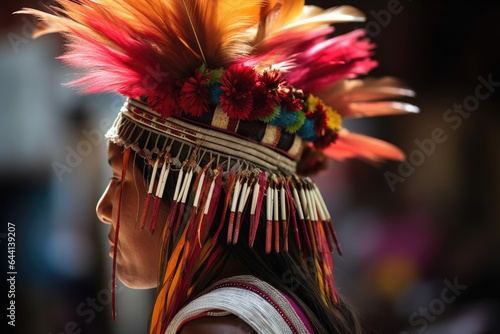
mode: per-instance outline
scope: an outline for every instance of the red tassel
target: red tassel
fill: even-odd
[[[280,233],[279,223],[278,219],[273,221],[274,225],[274,249],[276,253],[279,253],[280,249],[280,241],[279,243],[280,236],[279,232]]]
[[[267,181],[267,177],[265,171],[261,171],[259,177],[259,186],[258,191],[259,191],[255,207],[255,212],[251,215],[250,220],[250,238],[249,243],[250,247],[253,247],[260,219],[261,210],[264,196],[266,192]]]
[[[184,179],[184,169],[185,163],[184,163],[181,168],[179,172],[178,178],[177,180],[172,203],[166,224],[167,228],[167,236],[169,237],[170,236],[170,232],[173,228],[173,236],[177,236],[177,231],[175,231],[174,222],[176,215],[181,195],[182,186],[181,186]]]
[[[281,186],[280,189],[280,201],[281,215],[281,219],[283,234],[283,248],[285,252],[288,252],[288,229],[287,208],[287,199],[285,189],[285,184],[283,184],[287,181],[283,178],[281,178],[280,181]]]
[[[303,236],[303,241],[304,239],[308,250],[310,251],[312,250],[312,246],[308,231],[306,225],[304,213],[297,189],[293,187],[293,196],[295,205],[296,205],[298,217],[299,217],[300,226]]]
[[[215,181],[216,176],[211,178],[209,177],[205,179],[205,184],[202,191],[202,203],[200,206],[200,212],[199,217],[197,223],[197,238],[200,243],[200,247],[202,241],[205,237],[205,231],[211,227],[206,225],[208,224],[207,217],[212,201],[213,194],[215,189]]]
[[[300,225],[302,233],[304,236],[303,240],[304,239],[306,243],[306,246],[309,251],[313,250],[313,248],[311,240],[306,223],[307,222],[303,219],[300,219]]]
[[[330,220],[326,222],[326,224],[330,232],[330,234],[332,237],[338,252],[339,252],[339,255],[342,255],[342,249],[332,222],[331,220]]]
[[[146,221],[148,213],[150,203],[151,199],[154,196],[150,193],[148,193],[145,201],[140,222],[140,229],[142,230],[145,226]]]
[[[288,252],[288,233],[289,225],[287,221],[288,220],[282,220],[282,226],[284,237],[284,251],[287,252]]]
[[[149,231],[151,234],[153,233],[157,222],[160,209],[161,201],[161,197],[155,197],[152,215],[150,223]]]
[[[324,212],[326,216],[326,222],[328,233],[331,237],[340,256],[341,254],[342,256],[342,251],[341,246],[336,234],[331,217],[328,211],[328,209],[320,192],[318,187],[314,184],[313,185],[313,186],[316,196],[323,208]]]
[[[273,204],[273,213],[274,235],[274,248],[276,253],[279,253],[280,248],[280,244],[279,213],[279,200],[277,184],[274,189]]]
[[[238,212],[236,218],[236,222],[234,230],[233,238],[232,239],[232,243],[235,244],[238,242],[241,225],[242,212]]]
[[[231,206],[230,210],[229,223],[228,221],[227,244],[231,243],[232,239],[234,226],[235,214],[237,208],[238,200],[240,196],[241,191],[241,187],[242,177],[236,175],[236,179],[233,194],[231,198],[230,205]]]
[[[178,233],[180,229],[180,226],[182,218],[184,214],[185,208],[185,203],[180,202],[179,209],[177,216],[177,218],[174,229],[174,235],[175,237]]]
[[[174,236],[175,234],[176,236],[179,231],[182,219],[183,218],[186,206],[186,201],[190,186],[191,180],[192,180],[193,172],[192,168],[191,167],[185,177],[179,196],[180,200],[179,211],[177,215],[177,220],[174,229]]]
[[[209,205],[208,211],[206,215],[208,224],[206,228],[210,229],[214,219],[217,209],[221,193],[222,187],[222,175],[223,171],[222,166],[219,165],[215,171],[215,175],[214,176],[215,180],[215,184],[213,192],[211,201]]]
[[[272,247],[271,248],[272,240],[272,220],[267,220],[266,225],[266,243],[265,250],[268,255],[271,251]]]
[[[318,248],[316,243],[315,236],[314,227],[313,229],[312,223],[310,219],[308,219],[305,221],[305,225],[307,232],[308,240],[310,240],[310,246],[312,247],[312,251],[315,253],[319,252],[318,251]]]
[[[227,181],[227,186],[225,198],[223,207],[223,211],[219,225],[213,239],[215,243],[224,225],[226,215],[229,204],[232,197],[232,194],[237,178],[234,173],[232,169],[228,174]]]
[[[157,159],[154,163],[152,174],[150,182],[148,189],[147,197],[144,205],[141,219],[140,224],[140,229],[142,230],[145,226],[146,221],[149,208],[149,205],[152,197],[153,197],[152,193],[155,181],[157,169],[158,167],[159,159]]]
[[[177,211],[178,203],[177,201],[173,201],[171,206],[169,214],[167,218],[166,225],[167,230],[166,231],[166,236],[165,240],[167,240],[168,241],[173,231],[173,224],[176,211]]]
[[[298,249],[301,250],[301,245],[298,227],[297,223],[296,210],[294,203],[292,194],[290,190],[290,186],[288,182],[284,182],[285,189],[287,198],[287,201],[289,205],[290,210],[290,215],[292,222],[292,227],[295,239],[295,243]]]
[[[255,181],[251,174],[247,176],[247,180],[245,183],[241,193],[238,208],[236,222],[233,237],[233,244],[236,244],[238,242],[242,219],[243,213],[247,205],[248,199],[252,190],[254,181]]]
[[[274,189],[273,189],[271,184],[269,184],[267,188],[266,199],[266,245],[265,249],[266,253],[270,254],[272,247],[272,242],[273,212],[273,203]]]
[[[234,225],[235,213],[234,211],[230,211],[229,217],[228,228],[227,237],[227,241],[228,245],[230,242],[231,244],[233,231]]]

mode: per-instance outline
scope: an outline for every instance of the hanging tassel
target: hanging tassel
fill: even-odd
[[[178,202],[179,210],[177,214],[177,218],[174,229],[174,237],[177,236],[180,229],[181,221],[184,215],[185,208],[186,204],[186,200],[189,192],[189,190],[196,165],[197,154],[199,146],[197,146],[190,155],[189,159],[186,164],[187,172],[183,181],[181,189],[179,193],[179,197]]]
[[[205,210],[211,200],[212,193],[210,193],[215,186],[215,182],[210,175],[210,171],[208,171],[203,184],[201,193],[200,198],[199,206],[197,210],[198,211],[193,222],[193,226],[195,238],[198,242],[199,247],[202,247],[205,242],[206,235],[205,230],[205,225],[206,219]],[[212,188],[212,184],[214,185]]]
[[[293,189],[293,193],[294,203],[297,210],[297,213],[299,218],[301,230],[308,250],[311,251],[312,247],[311,243],[306,226],[304,212],[302,206],[301,201],[299,197],[299,193],[294,185]]]
[[[325,223],[328,229],[329,233],[329,234],[333,240],[334,243],[339,255],[342,255],[342,249],[339,241],[336,234],[330,214],[322,196],[316,184],[312,183],[313,189],[326,216],[326,220]]]
[[[236,222],[232,241],[234,245],[238,242],[241,225],[242,216],[252,189],[255,179],[251,173],[248,171],[244,174],[247,174],[245,183],[244,183],[238,206]]]
[[[186,162],[184,162],[184,163],[181,167],[177,180],[176,185],[174,192],[173,199],[169,214],[167,219],[166,226],[167,226],[166,230],[167,230],[166,238],[167,242],[172,234],[173,226],[176,215],[179,199],[179,194],[181,189],[181,185],[183,181],[184,177],[184,167]],[[174,236],[178,233],[173,233]]]
[[[308,185],[307,183],[305,186],[304,192],[307,202],[308,209],[309,215],[309,223],[312,227],[312,229],[314,233],[314,238],[316,241],[316,246],[318,251],[322,250],[321,249],[320,240],[317,229],[317,213],[314,202],[313,201],[311,197]]]
[[[131,150],[130,148],[126,148],[123,154],[122,167],[122,172],[120,185],[120,189],[118,201],[118,214],[116,223],[114,239],[114,245],[112,265],[112,284],[111,288],[112,298],[112,317],[115,322],[116,320],[116,263],[118,244],[118,238],[120,227],[120,216],[123,191],[128,164]]]
[[[286,209],[287,207],[287,198],[285,192],[285,181],[282,177],[280,184],[281,185],[280,189],[281,219],[281,220],[284,239],[283,248],[285,252],[288,252],[288,236],[289,224],[288,222]]]
[[[264,196],[266,192],[267,178],[265,171],[261,171],[259,175],[259,181],[255,183],[253,196],[251,208],[250,223],[250,227],[249,246],[253,247],[260,219],[261,209],[263,201]]]
[[[235,185],[237,182],[237,177],[234,172],[233,170],[230,170],[227,177],[227,187],[224,201],[223,210],[217,231],[216,232],[213,239],[213,243],[215,243],[224,225],[227,212]]]
[[[290,183],[292,182],[288,177],[285,182],[284,182],[286,195],[290,210],[290,215],[292,222],[292,227],[294,235],[295,243],[297,247],[297,249],[301,250],[301,245],[299,231],[297,223],[297,214],[294,202],[293,196],[290,189]]]
[[[237,178],[238,180],[235,185],[232,198],[230,204],[231,205],[230,212],[228,227],[227,238],[227,244],[231,243],[232,239],[234,224],[235,214],[239,197],[241,192],[243,179],[244,179],[244,175],[240,174]]]
[[[212,179],[207,182],[210,182],[210,186],[206,200],[203,209],[203,216],[199,225],[197,229],[197,237],[200,244],[201,246],[201,242],[202,238],[201,235],[203,234],[204,235],[205,228],[204,228],[207,223],[207,219],[208,215],[212,213],[210,209],[212,204],[212,199],[214,195],[218,173],[218,172],[217,168],[213,171],[214,175],[209,179]]]
[[[204,205],[206,201],[208,193],[208,187],[207,189],[208,182],[205,182],[205,180],[208,168],[210,167],[214,160],[214,158],[208,163],[199,171],[195,180],[191,191],[196,193],[189,212],[189,217],[186,225],[188,229],[187,240],[192,242],[195,233],[198,229],[197,219],[199,211],[200,206]],[[203,200],[199,201],[201,197]]]
[[[274,189],[273,202],[273,214],[274,236],[274,249],[276,253],[279,253],[280,249],[280,230],[279,226],[280,222],[279,217],[279,199],[280,201],[278,187],[280,186],[278,180],[274,174],[273,177],[273,181],[275,185]]]
[[[215,187],[212,196],[212,201],[211,201],[206,214],[207,216],[207,224],[208,224],[207,228],[209,229],[212,227],[219,202],[220,196],[222,192],[222,175],[224,171],[221,165],[218,165],[214,172]]]
[[[327,242],[326,243],[328,247],[325,246],[325,250],[326,250],[331,253],[334,249],[333,239],[330,234],[330,230],[328,228],[326,223],[327,221],[326,215],[318,197],[312,185],[311,186],[310,194],[312,199],[315,204],[318,215],[319,221],[318,219],[318,223],[324,233],[322,240]]]
[[[158,167],[159,159],[157,158],[154,163],[153,165],[154,165],[150,182],[148,189],[147,194],[146,200],[144,205],[140,222],[140,227],[141,231],[145,226],[146,221],[149,208],[149,205],[152,197],[153,197],[152,193],[155,181],[157,171]],[[151,165],[151,160],[150,163]]]
[[[273,202],[274,190],[272,180],[271,180],[268,185],[266,196],[266,243],[265,250],[268,255],[271,251],[272,237],[272,230],[273,208]]]
[[[314,253],[317,253],[317,247],[315,237],[315,233],[311,221],[311,208],[309,203],[307,199],[306,190],[306,186],[305,181],[298,179],[300,187],[298,192],[300,200],[304,215],[305,227],[306,232],[309,240],[310,240],[310,245]]]
[[[178,233],[180,229],[181,223],[182,217],[183,219],[186,203],[187,197],[194,172],[192,167],[189,167],[189,170],[186,175],[181,190],[180,195],[179,206],[179,210],[177,216],[177,218],[174,230],[174,235],[175,237]]]
[[[150,224],[149,231],[152,235],[154,233],[156,226],[159,212],[160,208],[161,200],[163,196],[165,186],[170,170],[170,156],[167,152],[163,161],[163,165],[160,174],[159,182],[157,188],[156,195],[154,203],[152,218]]]

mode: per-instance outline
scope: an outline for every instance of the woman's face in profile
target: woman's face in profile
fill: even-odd
[[[111,225],[108,238],[111,245],[109,253],[112,257],[116,246],[117,275],[121,282],[128,287],[140,289],[157,287],[157,283],[160,257],[162,231],[168,214],[166,206],[162,203],[159,214],[155,233],[151,235],[147,228],[140,229],[140,220],[147,193],[145,182],[142,173],[135,164],[133,152],[130,156],[123,185],[121,210],[118,203],[121,185],[120,185],[123,161],[123,148],[110,142],[108,148],[108,158],[112,171],[112,177],[97,206],[97,216],[103,223]],[[120,223],[118,241],[115,245],[115,232],[117,228],[118,215],[120,215]]]

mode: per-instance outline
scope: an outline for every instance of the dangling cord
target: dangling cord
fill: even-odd
[[[297,249],[301,250],[301,245],[298,227],[297,222],[297,214],[294,202],[293,196],[290,189],[290,185],[291,183],[294,188],[293,184],[294,184],[292,180],[288,177],[284,182],[287,199],[287,201],[289,205],[290,216],[292,221],[293,227],[292,227],[294,235],[295,243],[297,247]]]
[[[271,178],[268,183],[268,185],[266,195],[266,240],[265,251],[268,255],[271,251],[272,237],[272,230],[273,208],[274,185]]]
[[[260,214],[264,196],[266,191],[267,180],[266,171],[261,171],[259,175],[259,181],[255,185],[252,202],[251,208],[250,223],[250,229],[249,246],[253,247],[260,219]]]
[[[159,213],[161,200],[162,199],[164,190],[166,183],[170,170],[170,152],[169,154],[170,146],[166,151],[164,156],[162,160],[163,160],[163,164],[158,183],[155,200],[153,210],[152,218],[150,224],[149,230],[150,234],[154,233]]]
[[[246,169],[246,180],[242,189],[238,206],[236,222],[235,226],[232,241],[234,245],[238,242],[243,212],[247,206],[248,199],[256,179],[254,176],[255,175]]]
[[[153,169],[147,194],[146,200],[144,206],[140,223],[140,229],[142,230],[145,226],[146,221],[150,203],[151,199],[154,195],[152,194],[155,181],[159,162],[160,158],[157,158],[154,163]],[[148,159],[148,163],[150,164],[153,162],[149,160]]]
[[[118,245],[118,237],[120,226],[120,216],[122,199],[124,182],[126,175],[127,168],[130,155],[130,148],[126,148],[123,154],[122,172],[120,185],[120,189],[118,201],[118,213],[115,232],[114,241],[114,245],[115,245],[113,253],[112,278],[112,313],[113,321],[116,321],[116,305],[115,301],[116,289],[116,261]]]
[[[239,199],[242,188],[242,185],[244,181],[245,177],[244,173],[242,173],[234,177],[238,178],[237,179],[232,197],[230,204],[231,205],[228,225],[227,242],[228,244],[232,242],[234,223],[235,217],[235,213],[237,208],[237,204]]]
[[[305,240],[305,243],[308,250],[311,251],[312,249],[311,241],[309,237],[305,221],[305,216],[304,211],[302,207],[301,201],[297,187],[301,187],[301,183],[300,180],[296,179],[297,183],[297,184],[291,183],[292,189],[295,207],[296,207],[301,229],[303,236],[303,240]]]
[[[284,238],[283,248],[285,252],[288,252],[288,237],[289,223],[287,217],[287,198],[285,188],[286,179],[282,176],[280,179],[280,186],[281,184],[280,193],[280,204],[281,214],[280,218],[281,218],[282,227]]]

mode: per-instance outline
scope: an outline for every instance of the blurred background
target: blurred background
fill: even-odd
[[[346,128],[395,143],[408,154],[407,163],[389,162],[376,167],[359,161],[331,162],[328,171],[315,176],[330,209],[345,255],[335,258],[337,283],[340,293],[358,310],[366,333],[406,333],[475,334],[500,333],[500,245],[500,149],[500,93],[500,4],[479,0],[460,5],[455,1],[380,0],[364,1],[308,1],[324,8],[344,4],[353,5],[366,13],[367,21],[356,25],[339,26],[339,30],[363,27],[377,46],[375,58],[380,63],[371,76],[395,75],[418,93],[411,101],[421,109],[421,114],[347,120]],[[111,262],[107,254],[107,227],[96,219],[95,206],[111,175],[106,162],[106,143],[103,137],[124,100],[116,95],[83,96],[60,84],[72,80],[72,74],[55,58],[63,52],[61,36],[45,36],[34,41],[30,37],[34,24],[33,18],[10,14],[24,6],[40,8],[45,1],[2,1],[0,28],[0,193],[2,273],[7,274],[7,234],[9,222],[16,230],[16,328],[9,326],[13,333],[145,333],[154,290],[135,291],[118,285],[116,322],[111,321]],[[8,308],[5,286],[2,310]]]

